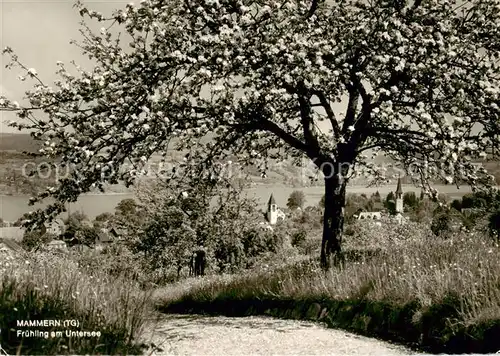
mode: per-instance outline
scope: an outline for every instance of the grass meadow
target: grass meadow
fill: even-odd
[[[165,286],[143,283],[140,278],[132,277],[136,271],[135,259],[125,254],[105,255],[92,252],[87,258],[41,252],[25,253],[14,258],[1,258],[0,264],[0,345],[9,354],[141,354],[151,345],[144,344],[144,334],[149,334],[158,312],[207,313],[238,316],[263,314],[283,318],[307,319],[324,322],[329,326],[400,343],[430,353],[491,353],[500,350],[500,251],[497,241],[478,230],[470,232],[451,231],[437,238],[426,224],[407,221],[401,225],[389,219],[379,224],[367,221],[348,222],[343,242],[344,252],[336,265],[326,273],[320,269],[318,262],[321,232],[318,217],[312,213],[310,220],[292,220],[283,223],[284,233],[304,228],[309,221],[308,239],[298,247],[284,242],[280,248],[260,254],[255,262],[233,274],[213,274],[200,278],[185,278]],[[47,332],[69,329],[75,331],[100,332],[100,337],[19,337],[18,332],[36,329],[17,325],[20,320],[77,320],[77,326],[37,328]]]
[[[411,224],[400,226],[364,226],[357,235],[346,240],[345,261],[325,274],[314,259],[306,260],[293,265],[276,266],[266,271],[250,272],[240,275],[216,277],[190,281],[171,286],[158,293],[162,310],[237,314],[246,313],[245,308],[251,309],[247,314],[268,312],[272,315],[302,318],[304,313],[286,313],[269,309],[315,303],[323,306],[329,311],[323,320],[331,326],[343,328],[364,334],[399,342],[430,352],[493,352],[500,349],[498,338],[500,327],[500,251],[497,245],[485,237],[461,233],[456,233],[446,239],[437,239],[428,229]],[[231,304],[239,306],[238,312]]]
[[[110,276],[98,271],[92,274],[83,273],[76,263],[66,258],[51,254],[38,253],[14,258],[3,259],[0,263],[0,322],[2,326],[0,345],[9,354],[141,354],[142,346],[138,340],[144,327],[152,316],[151,292],[142,290],[128,279]],[[70,330],[77,331],[100,332],[100,337],[19,337],[18,331],[37,330],[50,332]],[[79,324],[75,326],[47,327],[18,327],[17,322],[23,320],[76,320]]]

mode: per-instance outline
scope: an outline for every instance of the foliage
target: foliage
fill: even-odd
[[[409,212],[409,216],[411,220],[417,222],[430,225],[434,216],[435,211],[438,203],[432,201],[432,200],[423,198],[425,199],[420,199],[418,204],[414,210]]]
[[[405,192],[403,196],[403,201],[404,207],[409,209],[413,209],[416,207],[417,207],[419,201],[414,192]]]
[[[279,241],[274,234],[264,229],[255,222],[259,214],[255,207],[255,201],[244,196],[242,192],[243,186],[233,185],[222,186],[221,184],[193,184],[187,179],[169,181],[167,185],[161,180],[138,189],[139,201],[143,204],[145,217],[140,232],[131,244],[134,251],[141,253],[150,264],[152,270],[170,267],[175,269],[179,276],[183,268],[188,266],[193,251],[201,246],[206,250],[209,269],[216,272],[233,271],[246,267],[249,259],[263,253],[276,251]]]
[[[138,206],[135,200],[131,198],[127,198],[120,201],[117,205],[115,209],[117,215],[130,216],[137,214]]]
[[[388,210],[390,214],[394,215],[396,210],[396,199],[394,193],[391,191],[386,197],[384,204],[384,207]]]
[[[94,247],[99,238],[98,230],[95,227],[91,226],[82,226],[81,228],[76,231],[74,236],[78,242],[78,243],[86,245],[90,247]]]
[[[451,220],[450,216],[447,212],[443,212],[435,215],[432,221],[431,228],[432,232],[437,236],[440,236],[450,231],[450,226]]]
[[[120,275],[111,277],[100,271],[99,265],[90,275],[67,256],[61,257],[53,254],[38,252],[28,255],[26,259],[13,258],[0,261],[0,325],[2,329],[0,340],[3,350],[10,354],[38,354],[42,355],[55,354],[65,355],[76,354],[139,354],[141,350],[139,339],[147,322],[151,321],[151,293],[141,291],[136,284]],[[36,337],[18,337],[16,333],[17,327],[16,320],[79,320],[79,326],[71,327],[72,330],[101,331],[101,337],[52,338]],[[48,327],[43,330],[48,332],[62,329],[57,327]]]
[[[179,272],[182,268],[188,264],[193,250],[196,245],[196,232],[190,228],[182,211],[173,205],[170,209],[164,209],[156,215],[144,229],[144,233],[133,247],[136,251],[144,253],[145,258],[150,261],[152,270],[163,268],[173,264]]]
[[[370,199],[374,201],[375,202],[381,202],[382,200],[381,201],[381,196],[378,190],[376,192],[371,195]]]
[[[29,219],[30,215],[27,213],[25,213],[15,221],[13,225],[14,227],[18,227],[23,226],[24,222]]]
[[[22,246],[29,251],[33,250],[37,250],[55,238],[55,236],[51,234],[47,233],[43,233],[40,231],[26,231],[23,236],[22,242]]]
[[[135,200],[131,198],[121,200],[115,208],[115,213],[113,218],[111,221],[112,225],[128,230],[128,234],[135,234],[139,233],[139,227],[144,219],[145,217],[144,207]]]
[[[93,228],[91,223],[86,215],[82,212],[77,211],[77,212],[72,213],[69,217],[65,219],[65,229],[63,235],[62,234],[63,239],[68,241],[76,238],[80,243],[89,245],[95,243],[95,239],[91,236],[95,236],[95,232]]]
[[[110,228],[116,221],[117,220],[114,214],[107,212],[97,215],[93,222],[94,230],[99,231],[103,228]]]
[[[107,212],[100,214],[95,217],[95,221],[102,222],[108,221],[112,219],[114,214]]]
[[[313,231],[321,228],[323,221],[322,211],[314,207],[306,207],[300,214],[293,218],[293,222],[306,229],[309,231]]]
[[[299,208],[303,209],[305,202],[305,195],[303,191],[300,191],[296,190],[291,193],[288,199],[287,206],[290,210],[293,210]]]
[[[462,208],[471,210],[463,213],[463,218],[466,222],[466,226],[470,229],[481,223],[482,220],[486,217],[490,224],[492,219],[495,219],[494,215],[497,210],[500,209],[500,191],[497,189],[492,189],[488,191],[478,191],[471,194],[467,194],[462,197],[461,206]]]
[[[450,207],[460,212],[462,209],[462,204],[461,200],[458,199],[454,199],[451,204]]]
[[[301,230],[296,231],[292,234],[291,241],[291,245],[295,247],[301,247],[304,245],[307,238],[307,233],[305,230],[301,229]]]

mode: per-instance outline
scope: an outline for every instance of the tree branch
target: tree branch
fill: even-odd
[[[310,146],[319,152],[319,144],[317,136],[313,129],[312,124],[313,124],[313,120],[311,116],[311,110],[309,100],[305,95],[303,91],[299,96],[300,111],[301,121],[305,142],[309,146]]]
[[[351,85],[348,89],[349,91],[349,95],[348,104],[344,121],[342,129],[342,132],[346,132],[348,127],[353,125],[356,114],[356,111],[359,100],[359,92],[352,86]]]
[[[340,134],[341,134],[339,125],[337,121],[334,113],[325,95],[322,91],[317,90],[312,93],[317,96],[319,98],[321,105],[324,109],[330,121],[336,139],[340,138]]]

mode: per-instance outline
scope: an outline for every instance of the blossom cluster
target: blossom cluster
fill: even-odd
[[[3,52],[11,57],[10,66],[22,69],[21,78],[36,80],[33,89],[27,93],[28,105],[23,105],[4,97],[0,97],[0,110],[15,111],[24,121],[11,124],[20,129],[30,129],[34,137],[45,142],[41,154],[79,166],[79,174],[60,181],[58,189],[40,194],[39,199],[52,196],[61,201],[70,201],[93,186],[122,180],[131,185],[140,171],[138,167],[155,153],[176,149],[190,151],[189,161],[209,165],[214,159],[233,154],[244,163],[285,155],[319,158],[318,166],[326,162],[344,162],[371,167],[365,153],[371,150],[382,151],[409,165],[418,166],[424,173],[429,162],[454,168],[441,173],[451,182],[458,180],[454,172],[464,171],[469,184],[491,183],[491,177],[474,169],[471,160],[493,154],[486,149],[500,146],[500,64],[498,60],[500,45],[500,16],[498,0],[473,0],[464,7],[454,0],[405,2],[343,0],[321,3],[312,15],[308,16],[310,1],[270,0],[194,0],[180,1],[146,0],[136,6],[131,3],[108,18],[78,3],[80,14],[100,22],[123,27],[132,41],[116,36],[105,25],[97,35],[84,26],[81,48],[96,64],[90,72],[77,65],[71,71],[64,63],[58,62],[59,80],[52,86],[43,83],[35,69],[24,66],[9,47]],[[132,166],[120,175],[101,175],[102,166],[120,167],[126,162]],[[347,102],[345,111],[339,114],[333,108],[335,102]],[[330,131],[325,132],[317,128],[320,122],[330,123]],[[54,205],[49,215],[55,215],[60,206]],[[430,178],[422,172],[422,180]]]

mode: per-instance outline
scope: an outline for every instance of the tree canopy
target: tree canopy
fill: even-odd
[[[303,208],[305,203],[305,196],[304,192],[298,190],[294,190],[290,195],[287,202],[287,206],[289,209],[294,210],[298,208]]]
[[[22,64],[10,47],[3,52],[11,57],[10,67],[20,66],[24,75],[35,80],[34,88],[27,93],[27,105],[0,97],[0,110],[15,111],[22,120],[11,124],[20,129],[29,129],[34,137],[46,143],[41,153],[49,157],[59,157],[64,165],[71,166],[71,175],[39,195],[38,199],[53,196],[58,202],[35,214],[31,222],[57,215],[66,202],[91,189],[122,180],[131,185],[153,153],[165,153],[172,148],[189,151],[185,166],[203,173],[229,154],[245,163],[259,161],[265,171],[267,159],[280,156],[309,157],[325,176],[325,227],[322,256],[339,249],[345,199],[345,186],[354,167],[365,166],[378,177],[380,173],[369,159],[370,154],[382,151],[416,172],[424,183],[436,175],[456,184],[464,182],[474,185],[491,182],[491,176],[471,164],[473,159],[499,153],[484,151],[499,146],[500,38],[500,8],[498,0],[475,0],[464,2],[449,0],[400,1],[394,0],[313,2],[284,0],[148,0],[116,11],[110,19],[77,3],[80,14],[106,24],[97,35],[84,25],[80,47],[96,65],[89,71],[58,62],[60,79],[51,86],[44,83],[34,69]],[[115,26],[125,32],[120,36],[114,35],[108,26]],[[338,113],[333,103],[345,103],[345,109]],[[321,122],[329,124],[328,130],[318,129]]]

